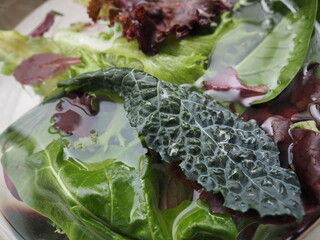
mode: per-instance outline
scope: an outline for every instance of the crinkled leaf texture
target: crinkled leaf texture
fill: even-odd
[[[158,208],[160,187],[160,181],[166,181],[167,176],[163,170],[160,174],[152,159],[144,155],[145,151],[135,130],[131,128],[125,116],[125,112],[120,104],[114,107],[108,105],[109,112],[104,112],[95,125],[95,129],[98,134],[97,139],[93,141],[90,137],[80,138],[57,131],[53,131],[51,117],[56,111],[57,102],[52,102],[38,106],[25,115],[4,132],[0,137],[0,143],[4,151],[1,162],[6,172],[14,184],[22,200],[32,208],[54,221],[67,235],[70,240],[120,240],[128,239],[151,240],[183,240],[192,239],[192,233],[197,232],[197,239],[204,239],[205,235],[212,239],[234,240],[238,232],[230,216],[226,215],[210,213],[208,207],[199,202],[184,201],[177,207],[163,211]],[[100,132],[99,124],[103,126],[104,131]],[[81,141],[82,148],[75,147]]]
[[[300,186],[297,178],[293,171],[280,167],[277,147],[267,135],[253,121],[245,122],[241,120],[235,115],[221,106],[208,96],[195,92],[189,91],[182,87],[163,81],[143,72],[124,68],[111,68],[88,73],[66,81],[59,85],[67,90],[75,89],[83,90],[102,88],[112,89],[120,93],[124,101],[124,105],[130,124],[135,127],[140,135],[144,136],[147,146],[160,153],[163,160],[167,162],[181,161],[180,166],[188,178],[196,181],[208,191],[222,193],[225,199],[225,206],[235,210],[246,211],[251,208],[257,210],[261,216],[270,215],[281,215],[285,214],[292,215],[299,219],[303,216],[303,208],[300,197]]]

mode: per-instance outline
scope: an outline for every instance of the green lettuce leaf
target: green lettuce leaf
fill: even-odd
[[[319,132],[319,130],[318,130],[316,122],[314,120],[311,120],[307,121],[303,121],[294,123],[291,127],[293,129],[305,129],[317,132]]]
[[[264,4],[259,1],[254,1],[238,8],[230,17],[230,21],[218,27],[224,29],[217,38],[211,59],[211,64],[207,73],[202,79],[209,80],[222,73],[229,67],[235,68],[241,80],[245,85],[252,86],[267,86],[269,90],[264,99],[258,102],[266,102],[274,98],[285,89],[300,69],[305,59],[313,30],[317,9],[317,0],[295,0],[290,2],[280,1],[270,1]],[[269,4],[273,4],[267,12],[266,8]]]
[[[192,83],[204,73],[204,62],[208,57],[211,51],[214,37],[214,33],[201,36],[187,38],[179,41],[174,39],[170,39],[165,42],[159,54],[149,57],[142,53],[139,49],[136,41],[128,42],[126,38],[122,37],[122,30],[120,25],[116,25],[110,29],[107,22],[101,21],[97,23],[103,31],[93,32],[87,33],[88,29],[86,28],[81,31],[75,27],[58,32],[55,36],[54,40],[61,43],[78,47],[84,47],[88,49],[96,50],[96,56],[92,56],[92,51],[88,52],[82,52],[87,58],[89,53],[92,58],[96,59],[97,68],[93,69],[89,64],[85,71],[87,72],[95,70],[99,68],[114,66],[121,67],[129,67],[142,70],[169,82],[173,82],[177,84],[188,83]],[[184,81],[181,81],[181,76],[183,76]],[[77,72],[77,68],[73,69]]]
[[[312,37],[310,43],[309,48],[306,59],[304,65],[304,67],[306,70],[310,63],[319,63],[320,61],[320,22],[319,24],[320,18],[320,5],[318,0],[318,5],[317,16],[316,20],[314,24],[314,29]]]
[[[76,89],[80,91],[86,91],[94,89],[108,89],[116,91],[124,100],[124,106],[130,123],[145,140],[148,147],[153,149],[159,153],[164,161],[171,163],[177,161],[185,174],[190,179],[198,182],[209,192],[221,192],[225,199],[224,205],[229,208],[244,212],[250,209],[258,210],[260,216],[289,214],[301,220],[304,213],[303,205],[300,198],[300,185],[297,177],[292,170],[281,168],[279,159],[277,146],[254,121],[245,122],[206,95],[200,94],[158,79],[144,72],[125,68],[111,68],[89,73],[62,82],[58,85],[67,91]]]
[[[169,177],[164,175],[164,171],[159,172],[152,159],[144,155],[146,152],[135,130],[131,128],[121,104],[107,106],[107,111],[98,113],[98,119],[93,128],[95,134],[87,137],[78,137],[59,131],[53,127],[52,117],[55,112],[57,102],[50,102],[36,107],[7,129],[0,137],[0,141],[3,151],[1,162],[6,172],[14,184],[22,200],[31,207],[40,213],[49,218],[66,234],[70,240],[115,239],[163,240],[216,239],[234,240],[237,234],[237,230],[230,216],[211,213],[206,205],[199,202],[184,201],[177,207],[166,210],[159,209],[160,196],[162,181]]]

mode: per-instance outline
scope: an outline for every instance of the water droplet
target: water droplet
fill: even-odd
[[[253,185],[251,185],[246,188],[248,189],[245,189],[244,195],[245,195],[247,199],[256,199],[258,197],[259,189],[257,189],[257,187]]]
[[[265,178],[261,183],[262,186],[266,187],[270,187],[271,188],[274,184],[273,180],[270,178]]]
[[[269,19],[265,19],[262,23],[261,25],[262,29],[267,30],[272,29],[274,25],[273,19],[267,18]]]
[[[288,25],[287,27],[286,25],[286,30],[290,31],[291,29],[292,31],[293,27],[292,25]]]
[[[281,183],[279,183],[278,189],[278,193],[282,195],[284,199],[285,198],[287,197],[287,191],[285,185]]]
[[[233,192],[234,193],[238,194],[242,192],[243,188],[240,183],[236,182],[232,182],[234,183],[229,183],[228,186],[229,190]]]
[[[169,155],[170,157],[174,157],[177,156],[181,147],[181,145],[177,143],[173,143],[175,144],[172,144],[171,148],[169,148]]]
[[[319,104],[317,104],[313,103],[309,105],[309,111],[312,118],[316,121],[317,125],[319,125],[320,123],[320,108]]]
[[[275,207],[277,204],[277,200],[275,198],[269,197],[267,198],[262,200],[262,202],[261,202],[264,207],[265,205],[265,207],[270,209],[271,207]]]
[[[231,180],[239,181],[239,180],[243,179],[244,175],[242,171],[238,168],[236,168],[231,171],[229,171],[229,174],[228,179]]]
[[[84,149],[84,147],[83,143],[76,143],[74,146],[74,148],[75,150]]]
[[[245,161],[241,161],[243,162],[241,163],[244,168],[245,166],[245,168],[250,170],[251,169],[254,167],[254,162],[251,160],[243,160]]]
[[[288,148],[287,153],[288,151],[288,158],[287,156],[288,160],[288,163],[294,171],[295,169],[293,162],[293,155],[292,153],[293,143],[291,143]]]
[[[90,133],[90,138],[93,143],[97,143],[98,141],[98,134],[95,130],[91,130]]]

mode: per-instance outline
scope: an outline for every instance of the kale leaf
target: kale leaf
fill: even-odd
[[[228,110],[224,108],[208,96],[175,85],[158,79],[144,72],[125,68],[109,68],[85,74],[60,83],[59,86],[68,91],[76,89],[86,91],[102,88],[115,90],[124,100],[124,106],[130,123],[145,139],[147,146],[159,152],[164,161],[171,162],[179,161],[181,167],[187,178],[197,181],[208,191],[215,192],[221,192],[225,199],[225,207],[244,212],[250,209],[256,209],[261,216],[286,214],[301,219],[304,212],[300,197],[300,184],[294,172],[288,169],[281,168],[278,156],[278,150],[275,144],[254,121],[244,122]]]

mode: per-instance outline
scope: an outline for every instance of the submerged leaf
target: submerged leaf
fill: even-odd
[[[216,100],[232,102],[238,102],[247,107],[251,103],[255,101],[262,100],[264,96],[268,91],[268,87],[264,86],[248,86],[242,83],[241,82],[237,73],[236,70],[229,66],[226,71],[216,76],[211,80],[204,82],[208,94],[212,95]]]
[[[160,153],[163,160],[167,162],[173,162],[178,161],[187,178],[197,181],[208,191],[222,193],[225,199],[225,206],[235,210],[246,211],[251,208],[256,209],[261,216],[270,215],[280,215],[285,214],[292,215],[299,219],[303,217],[303,208],[300,198],[300,186],[296,176],[291,170],[280,167],[277,147],[267,135],[253,121],[245,122],[213,100],[208,96],[186,90],[173,84],[163,81],[143,72],[125,68],[110,68],[82,75],[61,83],[59,87],[63,87],[67,90],[77,89],[82,91],[99,88],[113,89],[122,96],[129,121],[145,139],[147,146]]]
[[[67,235],[69,240],[113,240],[117,239],[162,240],[188,240],[194,231],[198,233],[197,239],[204,239],[204,235],[211,239],[235,240],[237,231],[231,217],[227,215],[211,213],[207,207],[199,202],[184,201],[174,208],[165,210],[159,209],[160,197],[160,189],[168,177],[165,171],[159,172],[152,159],[148,157],[135,130],[131,128],[121,105],[108,102],[99,105],[101,111],[93,117],[96,121],[92,128],[96,134],[89,137],[81,138],[52,129],[51,118],[59,107],[59,103],[53,102],[40,105],[35,108],[25,115],[15,123],[0,136],[0,143],[3,148],[2,165],[10,177],[23,201],[38,212],[54,221]],[[72,119],[66,119],[67,124],[71,124]],[[79,103],[75,102],[74,109],[79,107]],[[76,143],[81,143],[81,147],[75,147]],[[73,109],[69,105],[63,108]],[[82,108],[85,113],[89,109]]]

